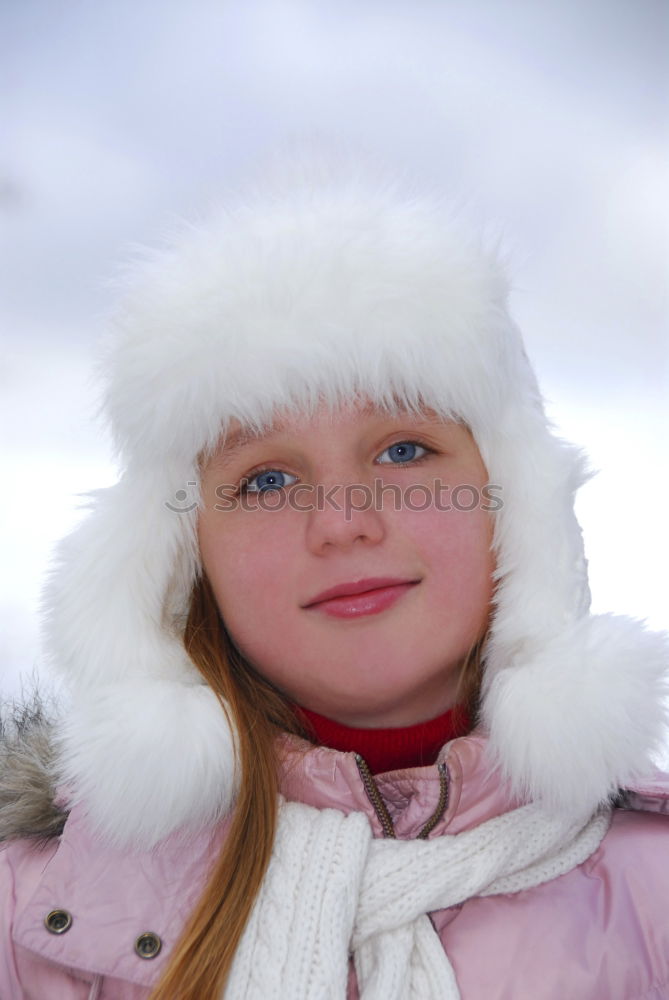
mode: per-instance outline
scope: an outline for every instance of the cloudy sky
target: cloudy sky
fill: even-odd
[[[600,474],[582,490],[578,505],[590,561],[594,608],[645,617],[654,628],[669,628],[666,576],[669,553],[666,522],[669,361],[668,275],[669,5],[663,0],[307,0],[0,0],[0,184],[3,467],[0,606],[0,692],[12,694],[40,662],[37,604],[51,546],[80,516],[81,493],[115,481],[108,440],[94,420],[97,396],[90,369],[112,295],[107,279],[134,244],[150,242],[174,219],[197,216],[285,142],[305,139],[352,144],[430,188],[446,191],[475,225],[501,235],[515,275],[513,303],[558,431],[586,448]]]

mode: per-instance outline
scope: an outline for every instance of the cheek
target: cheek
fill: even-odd
[[[412,513],[409,520],[405,521],[404,530],[413,540],[427,562],[437,599],[446,602],[446,606],[470,607],[476,611],[487,607],[492,596],[494,560],[491,548],[492,538],[492,524],[488,513],[477,508],[471,511],[463,510],[440,511],[435,509]]]
[[[286,586],[277,586],[277,580],[286,582],[294,562],[295,544],[289,532],[277,530],[271,522],[271,513],[264,516],[247,513],[247,519],[236,518],[226,522],[224,514],[216,525],[203,516],[198,531],[201,557],[204,569],[212,585],[220,611],[231,631],[241,628],[243,622],[255,622],[286,594]]]

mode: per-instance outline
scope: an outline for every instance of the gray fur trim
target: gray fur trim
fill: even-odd
[[[35,694],[27,704],[3,706],[0,712],[0,841],[28,838],[44,842],[61,834],[68,813],[55,803],[55,789],[53,724],[39,695]]]

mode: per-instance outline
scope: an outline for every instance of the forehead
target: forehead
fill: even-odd
[[[293,432],[298,432],[306,426],[313,426],[317,420],[324,420],[334,427],[337,423],[352,422],[372,418],[380,421],[395,418],[444,424],[453,422],[464,423],[456,417],[439,415],[433,408],[425,406],[411,409],[399,403],[391,408],[383,407],[376,403],[368,401],[347,403],[334,408],[322,403],[313,413],[292,410],[277,413],[271,423],[258,427],[244,426],[234,419],[218,443],[219,448],[224,448],[228,452],[237,450],[257,440]]]

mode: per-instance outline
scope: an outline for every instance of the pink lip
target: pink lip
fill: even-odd
[[[306,604],[303,608],[315,608],[335,617],[347,618],[379,613],[392,605],[412,587],[417,584],[419,580],[402,580],[394,578],[370,578],[370,579],[339,585],[323,592]]]

